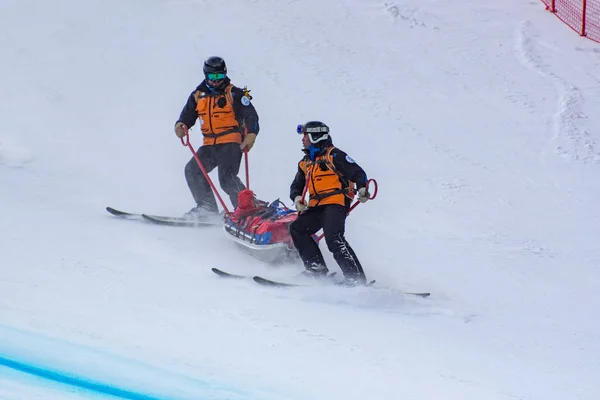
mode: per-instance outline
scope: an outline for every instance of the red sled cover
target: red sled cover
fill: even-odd
[[[238,194],[238,206],[231,215],[225,229],[231,234],[244,240],[254,244],[263,245],[279,243],[285,243],[292,247],[292,242],[289,233],[289,225],[296,219],[297,215],[296,211],[288,208],[279,200],[269,203],[257,199],[253,191],[249,189],[245,189]]]

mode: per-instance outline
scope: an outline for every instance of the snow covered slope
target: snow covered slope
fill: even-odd
[[[597,399],[600,392],[600,326],[597,315],[600,304],[600,178],[600,46],[577,36],[544,10],[541,2],[416,1],[142,0],[5,0],[0,3],[0,224],[0,399],[78,399],[128,393],[134,399],[525,399]],[[295,264],[276,269],[247,257],[217,229],[172,228],[118,220],[104,211],[104,206],[176,216],[194,206],[182,173],[190,154],[171,131],[187,96],[202,79],[202,61],[213,54],[226,58],[233,84],[250,87],[263,128],[250,155],[251,186],[263,200],[285,199],[301,155],[296,125],[317,118],[331,126],[334,143],[355,158],[381,186],[377,200],[358,207],[348,220],[347,235],[370,277],[387,290],[325,288],[270,290],[248,282],[222,280],[210,272],[210,267],[289,280],[301,268]],[[401,296],[400,290],[432,291],[429,300]],[[198,127],[191,130],[192,144],[201,144]],[[327,254],[331,270],[338,269]]]

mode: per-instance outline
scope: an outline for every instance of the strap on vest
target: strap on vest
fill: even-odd
[[[233,85],[231,83],[226,87],[225,92],[225,96],[227,101],[228,101],[232,108],[233,108],[234,104],[232,92]]]
[[[348,180],[339,172],[333,163],[329,158],[331,153],[335,147],[332,146],[328,151],[326,155],[326,162],[329,168],[337,175],[340,180],[343,189],[350,189],[350,185]]]
[[[310,200],[321,200],[328,197],[339,194],[346,194],[346,190],[344,189],[335,189],[335,190],[325,193],[317,194],[310,196],[309,197]]]
[[[215,138],[230,134],[235,133],[242,133],[238,130],[240,129],[232,129],[234,130],[230,130],[215,134],[214,133],[206,134],[202,133],[205,138]]]
[[[336,189],[330,192],[318,194],[309,197],[310,200],[317,200],[319,201],[325,198],[338,194],[343,194],[347,196],[354,191],[350,186],[349,182],[335,167],[333,163],[330,159],[331,153],[335,147],[333,146],[328,149],[328,150],[324,156],[324,159],[317,161],[307,163],[306,166],[307,170],[315,164],[325,164],[336,174],[342,185],[342,189]]]
[[[223,93],[224,94],[226,99],[232,107],[234,103],[233,98],[232,92],[233,84],[230,83],[225,89]],[[216,97],[219,95],[207,92],[203,92],[199,90],[198,90],[194,93],[194,97],[197,103],[201,96],[199,95],[203,94],[202,98],[207,97]]]

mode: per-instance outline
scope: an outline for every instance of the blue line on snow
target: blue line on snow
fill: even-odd
[[[130,400],[161,400],[159,398],[119,388],[106,384],[94,382],[80,378],[69,376],[63,373],[33,366],[28,364],[13,360],[0,356],[0,366],[5,366],[12,369],[35,376],[45,379],[98,393],[117,397]]]

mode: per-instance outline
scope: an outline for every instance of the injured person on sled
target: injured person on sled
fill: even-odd
[[[270,203],[257,199],[253,191],[248,188],[240,192],[238,196],[238,207],[226,217],[224,226],[225,232],[251,255],[263,261],[274,263],[295,260],[298,256],[289,233],[289,225],[297,218],[297,211],[289,208],[278,199]]]

